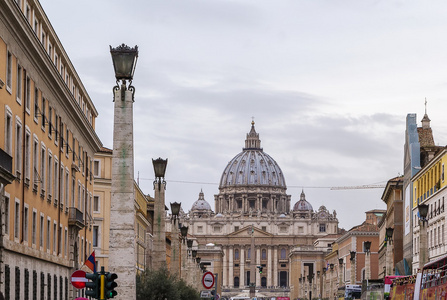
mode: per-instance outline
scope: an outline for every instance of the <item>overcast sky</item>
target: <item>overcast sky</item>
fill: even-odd
[[[313,1],[290,0],[143,0],[139,1],[91,0],[66,1],[56,0],[41,0],[42,5],[99,112],[96,129],[104,146],[112,148],[113,108],[112,91],[115,81],[109,47],[123,44],[139,47],[139,56],[133,83],[136,89],[134,106],[135,174],[144,192],[153,196],[153,174],[152,158],[168,158],[166,202],[182,201],[183,210],[188,211],[202,188],[206,199],[214,209],[214,195],[218,193],[218,182],[227,163],[241,151],[253,117],[265,152],[274,158],[283,171],[293,204],[298,201],[302,188],[315,211],[324,204],[331,212],[336,209],[341,227],[348,229],[363,222],[366,210],[387,208],[380,198],[384,189],[331,190],[327,187],[384,184],[390,179],[403,173],[403,151],[406,114],[416,112],[419,126],[424,113],[424,98],[428,101],[427,108],[437,145],[445,145],[447,138],[447,17],[447,1],[339,0]]]

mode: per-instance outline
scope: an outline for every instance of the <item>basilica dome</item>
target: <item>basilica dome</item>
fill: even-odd
[[[312,206],[305,198],[305,195],[303,190],[300,196],[300,200],[296,202],[292,210],[297,212],[300,211],[313,211],[313,207]]]
[[[201,191],[199,194],[199,199],[193,203],[191,210],[194,211],[211,211],[211,207],[209,203],[204,199],[204,194],[202,190]]]
[[[286,189],[286,185],[283,173],[276,161],[266,153],[263,150],[260,146],[259,134],[255,132],[254,122],[252,122],[252,126],[245,142],[245,148],[230,161],[224,170],[220,182],[219,188],[222,188],[234,186],[245,186],[249,185],[278,187]]]

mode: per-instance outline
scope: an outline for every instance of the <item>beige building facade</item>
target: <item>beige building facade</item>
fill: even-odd
[[[92,216],[93,176],[91,171],[94,153],[100,148],[101,143],[94,129],[97,112],[75,69],[38,1],[4,0],[0,2],[0,113],[3,117],[0,123],[0,148],[12,158],[12,170],[15,180],[6,186],[1,199],[0,288],[6,299],[71,299],[83,292],[74,291],[69,278],[73,271],[80,268],[93,250],[92,241],[93,220]]]
[[[287,189],[284,175],[275,160],[262,150],[259,136],[252,121],[251,131],[247,134],[243,151],[234,157],[224,170],[220,181],[219,192],[215,197],[215,208],[214,212],[201,191],[198,200],[193,204],[189,213],[183,216],[183,222],[189,226],[189,233],[195,238],[198,251],[197,255],[201,257],[201,262],[207,264],[207,269],[218,274],[218,286],[222,287],[221,296],[227,297],[247,294],[250,284],[255,283],[257,297],[267,297],[288,296],[295,300],[298,296],[298,283],[295,279],[299,277],[305,268],[313,271],[323,264],[323,259],[328,250],[327,244],[321,247],[313,245],[316,240],[338,233],[338,221],[335,210],[331,213],[323,206],[314,212],[312,205],[306,199],[304,191],[301,192],[300,199],[291,207],[292,196],[286,193]],[[203,251],[211,246],[215,251],[212,256]],[[252,249],[252,235],[254,239],[254,249]],[[258,268],[262,266],[262,274]],[[216,256],[216,251],[221,254]]]

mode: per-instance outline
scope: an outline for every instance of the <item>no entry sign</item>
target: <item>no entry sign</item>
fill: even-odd
[[[214,283],[214,277],[213,273],[209,272],[205,272],[202,278],[202,282],[203,286],[207,289],[211,289],[213,287]]]
[[[89,279],[85,278],[86,272],[85,272],[81,270],[76,270],[71,276],[71,281],[72,285],[76,288],[81,289],[85,288],[85,283],[89,281],[87,280]]]

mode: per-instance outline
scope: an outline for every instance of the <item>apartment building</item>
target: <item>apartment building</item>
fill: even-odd
[[[101,143],[95,132],[95,119],[98,114],[81,81],[39,2],[34,0],[0,0],[0,113],[4,120],[0,124],[0,147],[12,160],[11,173],[16,177],[13,182],[5,186],[1,202],[0,273],[0,290],[7,299],[70,299],[79,294],[74,291],[70,283],[70,277],[73,271],[81,267],[93,249],[92,241],[93,231],[92,205],[94,180],[92,170],[94,153],[100,149]]]

